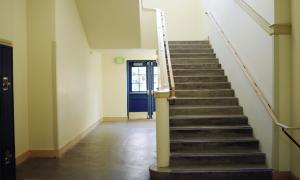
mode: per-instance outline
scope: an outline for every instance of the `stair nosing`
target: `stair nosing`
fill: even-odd
[[[238,115],[234,114],[232,115],[176,115],[170,116],[170,119],[177,118],[247,118],[247,116],[243,115]]]
[[[171,145],[172,144],[183,143],[205,143],[210,142],[217,143],[221,142],[219,143],[226,142],[224,143],[231,142],[259,142],[259,140],[253,137],[230,137],[226,138],[207,138],[203,139],[199,138],[198,139],[190,138],[184,138],[186,139],[177,138],[179,139],[175,138],[170,140]]]
[[[257,151],[259,152],[237,152],[229,153],[231,152],[221,153],[193,153],[187,152],[181,153],[183,152],[177,153],[178,152],[174,153],[175,152],[170,153],[170,157],[176,158],[177,157],[205,157],[209,156],[210,157],[223,156],[227,156],[229,157],[234,155],[237,156],[253,156],[260,155],[265,156],[265,154],[261,152]]]
[[[183,109],[190,108],[242,108],[242,106],[238,105],[233,105],[229,106],[231,105],[224,106],[220,106],[219,105],[217,106],[198,105],[177,105],[175,106],[173,105],[169,107],[172,109],[178,109],[185,108]]]
[[[202,68],[198,68],[196,69],[173,69],[173,71],[183,70],[192,71],[198,70],[211,71],[223,71],[225,70],[221,68],[217,69],[219,68],[215,69],[208,69]]]
[[[204,126],[201,125],[197,126],[174,126],[170,127],[170,131],[179,131],[188,130],[192,131],[203,130],[252,130],[252,127],[249,125],[240,125],[232,126],[230,125],[226,126],[222,125],[218,125]]]

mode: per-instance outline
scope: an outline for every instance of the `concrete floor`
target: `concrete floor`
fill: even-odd
[[[149,180],[149,165],[154,164],[156,155],[155,151],[156,147],[155,142],[155,122],[148,120],[142,120],[140,121],[119,122],[109,123],[104,123],[99,126],[77,145],[63,156],[61,159],[33,159],[28,161],[17,167],[17,180]]]

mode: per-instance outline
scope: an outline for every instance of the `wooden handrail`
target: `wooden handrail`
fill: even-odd
[[[168,67],[168,72],[170,83],[170,88],[171,92],[170,94],[170,98],[174,98],[176,97],[175,84],[173,72],[171,60],[170,54],[169,45],[168,39],[166,25],[165,14],[162,10],[161,14],[162,12],[162,20],[164,35],[165,47],[166,51],[166,55]]]
[[[156,12],[157,16],[157,28],[158,48],[158,55],[160,72],[161,72],[160,76],[160,80],[165,80],[165,78],[167,79],[169,85],[168,86],[169,91],[171,91],[169,98],[172,99],[176,98],[175,83],[173,73],[169,48],[169,47],[166,24],[165,12],[157,8],[148,8],[144,6],[144,4],[143,0],[141,2],[141,6],[143,10]],[[163,86],[159,88],[161,88],[163,93],[165,94],[165,91],[167,87],[163,84],[160,85]],[[159,43],[163,41],[163,45]],[[168,77],[164,77],[165,75]]]
[[[272,120],[275,125],[283,129],[290,130],[300,130],[300,127],[294,127],[290,126],[280,123],[280,122],[272,109],[267,99],[260,88],[259,87],[254,78],[251,74],[247,69],[240,56],[230,41],[227,37],[222,28],[215,18],[211,13],[207,12],[205,13],[213,23],[214,24],[216,25],[217,29],[228,46],[234,55],[235,57],[235,59],[239,65],[255,91],[257,95],[263,104],[267,111],[271,117]]]

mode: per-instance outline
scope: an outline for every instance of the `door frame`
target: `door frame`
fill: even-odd
[[[153,62],[157,63],[157,60],[146,59],[142,60],[135,60],[129,59],[131,60],[127,60],[126,65],[126,78],[127,94],[127,119],[130,120],[129,111],[129,104],[130,98],[129,100],[130,90],[130,78],[131,74],[129,73],[130,71],[130,66],[129,64],[133,62]],[[148,106],[148,111],[144,113],[147,113],[147,117],[149,114],[149,108]],[[148,89],[149,83],[147,80],[147,89]],[[148,79],[148,73],[147,75],[147,79]],[[154,111],[152,114],[153,115]],[[148,117],[147,119],[149,119]],[[149,104],[149,101],[148,102]],[[153,117],[152,118],[153,120]]]

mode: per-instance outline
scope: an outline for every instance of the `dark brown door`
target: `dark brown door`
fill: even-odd
[[[0,106],[0,159],[1,157],[0,166],[0,180],[16,180],[15,173],[15,153],[14,130],[14,115],[13,92],[13,51],[12,47],[0,45],[0,76],[1,80],[0,101],[1,101]]]

